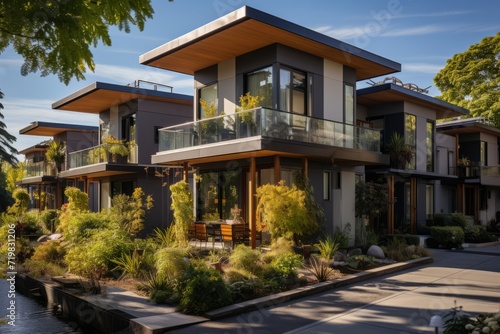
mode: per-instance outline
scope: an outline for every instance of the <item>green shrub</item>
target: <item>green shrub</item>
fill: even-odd
[[[451,214],[451,226],[459,226],[463,229],[465,228],[467,223],[466,219],[464,215],[460,213],[455,213]]]
[[[77,244],[82,242],[86,239],[92,237],[93,235],[101,230],[108,228],[110,224],[109,216],[103,213],[93,213],[87,212],[85,213],[81,213],[77,215],[73,215],[67,219],[67,223],[63,231],[62,231],[65,238],[69,242]]]
[[[374,257],[365,255],[354,255],[356,256],[352,256],[347,259],[347,262],[349,266],[355,269],[365,269],[376,264],[375,259]]]
[[[396,239],[404,240],[405,244],[408,245],[413,245],[418,246],[420,243],[420,238],[418,235],[402,234],[395,234],[391,235],[387,235],[381,238],[380,243],[382,245],[388,245]]]
[[[467,222],[465,217],[463,214],[459,213],[453,213],[451,214],[436,214],[431,224],[431,226],[459,226],[463,228],[464,228]]]
[[[318,244],[314,245],[319,249],[320,254],[322,258],[328,261],[333,258],[333,257],[335,253],[339,248],[339,244],[334,242],[333,238],[329,235],[328,234],[324,240],[320,240]]]
[[[478,225],[467,224],[464,229],[464,241],[467,243],[480,243],[496,241],[496,237],[486,231],[482,226]]]
[[[218,270],[203,268],[196,268],[191,266],[184,274],[178,285],[178,291],[181,296],[177,310],[184,313],[189,314],[200,315],[210,310],[228,305],[232,302],[231,293],[229,289],[224,282]]]
[[[302,266],[302,256],[290,252],[290,253],[283,254],[274,260],[271,264],[280,275],[286,279],[292,279],[297,278],[297,269]]]
[[[309,265],[305,267],[318,281],[318,282],[322,282],[327,280],[330,278],[334,271],[334,269],[330,267],[329,262],[330,261],[325,260],[325,258],[315,256],[311,256],[309,261]]]
[[[27,272],[30,277],[36,278],[46,276],[61,276],[65,274],[66,270],[60,266],[54,263],[50,263],[31,259],[29,259],[24,262],[23,267]]]
[[[123,253],[119,259],[110,259],[117,266],[112,270],[121,272],[120,278],[129,277],[136,279],[144,277],[150,268],[146,266],[144,259],[145,258],[143,254],[139,254],[138,250],[133,250],[131,254]]]
[[[60,212],[59,210],[51,209],[45,209],[40,213],[40,217],[39,218],[43,228],[45,232],[50,233],[54,233],[54,231],[58,228],[59,224],[59,218]]]
[[[174,279],[184,272],[189,266],[188,253],[187,249],[183,248],[174,248],[164,248],[159,250],[156,255],[156,269],[159,275],[164,276],[170,279]]]
[[[121,230],[114,230],[108,229],[96,232],[89,237],[85,242],[73,245],[68,251],[65,258],[69,271],[83,276],[100,278],[109,274],[117,265],[111,260],[121,258],[123,254],[130,254],[134,246],[126,232]]]
[[[408,246],[404,238],[398,237],[390,238],[387,244],[383,249],[386,256],[389,259],[399,262],[407,260],[409,257],[407,250]]]
[[[273,241],[270,246],[270,251],[265,252],[261,254],[261,260],[265,263],[270,263],[276,258],[283,254],[289,253],[289,252],[293,251],[293,248],[294,242],[286,238],[282,237],[281,237],[274,240]]]
[[[248,273],[248,279],[255,275],[259,276],[262,272],[263,268],[263,263],[260,258],[261,256],[260,252],[242,244],[240,244],[235,247],[229,259],[230,265],[236,269],[242,270]]]
[[[61,265],[63,263],[66,252],[65,248],[62,246],[60,241],[54,240],[52,241],[48,241],[42,244],[35,248],[34,253],[31,258],[32,260],[51,263],[57,264]]]
[[[336,226],[333,236],[333,242],[338,245],[339,249],[344,249],[348,247],[349,245],[349,237],[351,229],[350,223],[348,223],[341,229],[340,227]]]
[[[435,239],[438,244],[442,247],[447,248],[461,248],[464,241],[464,232],[462,228],[458,226],[433,226],[431,229],[431,237]]]

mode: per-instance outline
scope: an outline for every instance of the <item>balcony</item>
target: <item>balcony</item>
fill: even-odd
[[[380,153],[380,131],[327,120],[314,118],[265,108],[259,108],[221,116],[164,128],[159,131],[159,152],[190,148],[202,145],[229,141],[258,136],[273,139],[292,141],[337,147],[363,150],[371,152]]]
[[[56,176],[56,170],[54,165],[45,161],[42,161],[38,162],[27,162],[23,169],[24,169],[24,174],[27,178],[31,177],[50,176]]]
[[[500,177],[500,166],[496,165],[497,166],[482,166],[482,162],[470,162],[470,164],[466,166],[461,165],[463,166],[453,167],[449,169],[454,170],[454,175],[465,178],[493,177]]]
[[[138,146],[129,143],[127,146],[129,151],[128,155],[123,157],[118,155],[114,155],[109,153],[109,146],[106,144],[100,145],[86,149],[69,153],[68,156],[68,169],[88,166],[97,164],[102,163],[109,163],[128,164],[126,163],[135,164],[138,162]]]

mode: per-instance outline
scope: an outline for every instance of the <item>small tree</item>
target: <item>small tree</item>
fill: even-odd
[[[54,163],[58,171],[60,170],[60,167],[63,162],[64,164],[65,158],[65,146],[64,142],[59,142],[59,143],[53,140],[49,143],[49,145],[48,150],[47,150],[45,155],[48,162],[50,162]]]
[[[355,191],[355,213],[356,217],[373,218],[378,218],[382,212],[387,211],[388,205],[388,189],[386,183],[366,182],[361,181],[356,184]]]
[[[258,187],[256,191],[258,199],[257,208],[257,217],[261,218],[262,222],[256,226],[258,230],[269,230],[272,239],[276,239],[280,237],[284,237],[298,241],[302,236],[306,235],[312,231],[316,231],[319,226],[317,221],[311,217],[306,204],[306,192],[299,189],[295,184],[291,187],[285,186],[283,179],[276,185],[268,184]]]
[[[8,209],[8,213],[11,214],[16,215],[14,216],[19,217],[22,215],[27,211],[30,199],[30,198],[29,194],[27,190],[23,188],[16,188],[11,196],[15,199],[15,203]]]
[[[4,161],[12,165],[17,164],[18,160],[15,155],[19,152],[12,146],[9,144],[13,144],[16,140],[16,137],[7,132],[5,123],[0,120],[0,162]],[[1,39],[2,34],[1,23],[3,21],[0,21],[0,54],[2,50],[1,42],[2,38]],[[0,99],[4,98],[4,93],[0,91]],[[3,110],[3,105],[4,104],[0,103],[0,110]],[[0,119],[4,118],[3,114],[0,111]]]
[[[412,161],[413,157],[413,150],[410,146],[405,143],[405,139],[398,132],[394,132],[386,146],[386,150],[390,157],[390,166],[394,168],[403,169]]]
[[[125,230],[129,235],[134,236],[144,228],[144,223],[146,216],[146,210],[150,210],[153,206],[153,200],[151,196],[146,197],[146,203],[144,203],[144,198],[145,194],[142,189],[139,187],[134,189],[132,196],[128,196],[124,194],[115,195],[112,200],[111,217],[113,221],[117,222],[119,226]]]
[[[187,244],[188,238],[188,229],[189,225],[193,220],[193,211],[194,207],[192,194],[186,181],[182,180],[170,186],[171,198],[172,201],[171,206],[171,210],[173,210],[174,222],[173,226],[177,241],[179,245],[183,245]]]

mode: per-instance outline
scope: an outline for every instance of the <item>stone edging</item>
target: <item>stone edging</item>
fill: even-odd
[[[257,310],[276,305],[291,300],[296,299],[328,290],[355,283],[365,280],[374,278],[391,273],[404,270],[425,264],[432,263],[433,260],[430,256],[417,259],[388,265],[368,270],[344,277],[340,279],[336,279],[311,285],[305,286],[275,294],[230,305],[204,313],[204,316],[211,320],[220,319],[226,317],[243,313],[249,311]]]

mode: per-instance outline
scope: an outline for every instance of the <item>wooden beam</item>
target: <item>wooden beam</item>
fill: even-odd
[[[189,169],[188,162],[184,162],[183,165],[183,179],[187,184],[188,180],[188,175]]]
[[[411,233],[414,234],[416,233],[417,209],[417,181],[416,177],[411,177],[410,180],[410,223]]]
[[[277,184],[278,184],[281,179],[281,172],[280,157],[279,155],[275,155],[274,158],[274,183]]]
[[[388,175],[387,179],[388,189],[388,200],[387,223],[387,233],[389,234],[393,234],[394,232],[394,176],[392,175]]]
[[[249,189],[249,197],[248,201],[249,205],[249,221],[251,234],[250,235],[250,245],[252,249],[256,249],[256,196],[255,198],[256,190],[256,158],[252,157],[250,160],[250,167],[249,174],[250,172]]]

